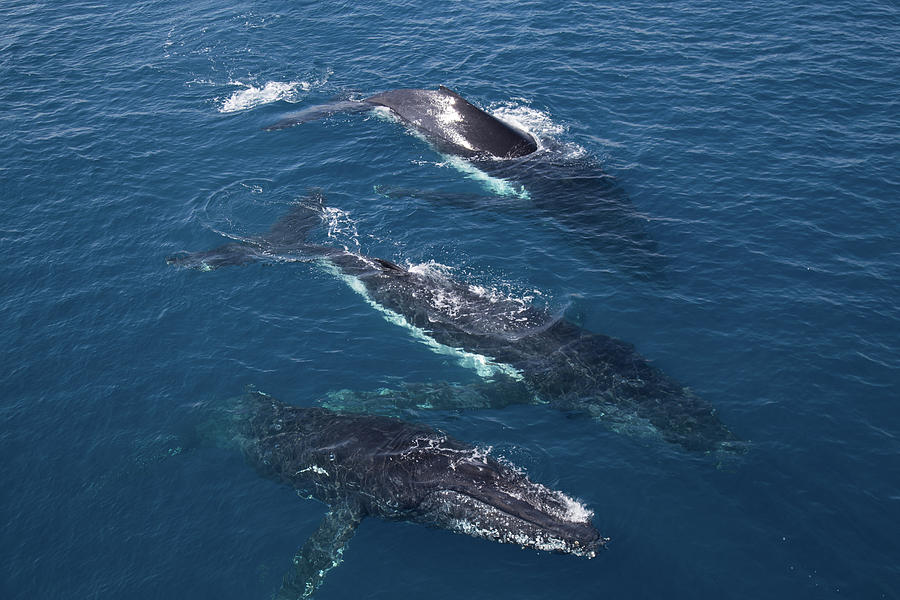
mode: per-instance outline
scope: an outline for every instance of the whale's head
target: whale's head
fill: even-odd
[[[593,513],[582,504],[561,492],[532,481],[514,466],[503,463],[477,450],[469,449],[459,454],[437,480],[430,482],[429,489],[417,506],[418,521],[460,533],[504,543],[510,543],[539,550],[565,553],[592,558],[607,542],[609,538],[603,538],[591,523]]]

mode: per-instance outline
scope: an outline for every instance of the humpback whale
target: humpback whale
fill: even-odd
[[[300,493],[328,504],[329,512],[297,553],[276,597],[283,600],[310,597],[321,584],[327,572],[341,562],[344,548],[365,516],[419,523],[490,540],[542,550],[592,558],[607,542],[591,524],[592,512],[569,496],[531,481],[521,470],[430,427],[379,416],[337,413],[320,407],[302,408],[288,405],[256,390],[225,404],[214,419],[199,426],[200,437],[221,446],[236,447],[260,474],[296,489]]]
[[[424,133],[440,148],[454,154],[469,156],[484,154],[500,158],[514,158],[524,156],[537,150],[537,143],[531,135],[498,119],[472,104],[455,92],[441,85],[437,90],[413,89],[397,89],[375,95],[358,102],[346,101],[313,107],[287,117],[265,129],[270,130],[281,129],[339,112],[357,111],[378,106],[387,108],[404,122]]]
[[[492,192],[501,195],[512,194],[529,200],[527,206],[549,216],[562,228],[570,239],[608,257],[616,269],[641,279],[656,278],[662,272],[665,259],[646,230],[647,218],[636,211],[627,195],[615,179],[602,171],[596,161],[582,157],[572,158],[546,147],[541,153],[535,136],[499,119],[476,106],[444,85],[435,90],[417,89],[397,89],[374,95],[359,101],[348,100],[308,107],[265,128],[269,130],[282,129],[342,112],[358,112],[383,106],[410,127],[424,135],[440,153],[464,157],[465,161],[455,158],[449,162],[461,168],[468,176],[487,181]],[[435,199],[446,195],[425,190],[398,190],[382,186],[388,197],[412,197]],[[479,196],[466,203],[480,207],[491,204],[491,197]],[[553,146],[554,142],[544,139],[543,144]]]
[[[513,381],[513,386],[525,391],[511,396],[526,398],[528,402],[548,404],[565,411],[575,411],[588,414],[617,431],[655,435],[686,450],[700,452],[743,451],[743,445],[721,421],[713,407],[644,359],[632,345],[611,337],[586,330],[564,318],[559,318],[519,302],[489,297],[477,288],[449,278],[410,270],[390,261],[308,242],[309,233],[323,221],[324,199],[318,192],[298,203],[264,235],[226,244],[208,251],[178,253],[167,258],[168,264],[207,271],[225,266],[277,260],[286,256],[303,257],[320,262],[340,276],[392,321],[403,323],[433,345],[474,355],[497,376]],[[486,404],[504,405],[505,400],[492,400]]]

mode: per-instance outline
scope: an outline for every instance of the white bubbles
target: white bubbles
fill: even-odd
[[[430,283],[422,288],[428,290],[415,296],[420,302],[424,302],[437,314],[452,321],[468,323],[468,326],[483,332],[506,333],[521,331],[529,327],[534,313],[531,302],[534,296],[521,296],[510,291],[482,285],[461,283],[454,278],[454,268],[431,260],[424,263],[415,264],[407,267],[409,272]]]
[[[219,108],[219,112],[228,113],[243,111],[262,105],[282,100],[293,101],[297,100],[298,91],[308,91],[312,86],[311,82],[303,81],[286,82],[270,81],[259,87],[238,81],[234,81],[230,84],[242,87],[226,99]]]
[[[586,523],[590,522],[594,515],[593,511],[589,509],[579,502],[560,492],[557,492],[558,497],[562,500],[566,508],[565,513],[559,516],[564,520],[576,523]]]
[[[323,218],[327,227],[327,238],[336,240],[344,245],[345,250],[350,250],[348,244],[358,250],[360,245],[359,240],[359,234],[355,222],[348,212],[335,207],[325,207],[323,210]]]
[[[517,99],[517,101],[503,102],[492,105],[488,111],[495,117],[521,130],[531,134],[538,142],[538,151],[545,151],[550,148],[561,154],[563,159],[574,160],[584,157],[588,152],[583,147],[573,142],[562,141],[567,129],[564,125],[554,121],[549,113],[534,108]]]
[[[522,130],[526,131],[539,138],[544,137],[557,137],[565,132],[565,127],[553,121],[549,114],[531,107],[524,104],[502,103],[491,108],[491,114],[501,120]]]

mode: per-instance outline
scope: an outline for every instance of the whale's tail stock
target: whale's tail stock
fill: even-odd
[[[272,131],[284,129],[297,125],[326,118],[332,115],[340,113],[348,113],[361,112],[372,108],[372,105],[363,101],[349,100],[340,100],[332,102],[307,107],[301,110],[287,115],[278,121],[262,128],[267,131]]]

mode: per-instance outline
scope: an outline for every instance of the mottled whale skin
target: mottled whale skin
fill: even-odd
[[[297,553],[276,597],[282,600],[311,597],[329,570],[341,562],[344,548],[362,519],[368,516],[418,523],[503,543],[591,558],[607,542],[591,524],[592,513],[578,502],[561,493],[529,480],[522,471],[435,429],[390,418],[356,414],[343,414],[317,407],[303,408],[288,405],[256,390],[225,404],[215,419],[201,426],[201,435],[217,445],[240,448],[247,462],[261,474],[329,505],[330,510],[318,528]]]
[[[519,302],[489,297],[463,282],[427,273],[412,271],[390,261],[308,243],[307,236],[323,220],[324,200],[319,193],[298,204],[265,235],[201,252],[177,254],[166,259],[172,265],[207,270],[288,256],[298,256],[320,260],[347,279],[379,308],[403,319],[409,326],[446,348],[459,349],[483,357],[498,368],[496,379],[503,379],[503,394],[483,394],[483,406],[502,406],[516,401],[549,404],[562,410],[586,413],[619,432],[656,436],[692,452],[743,452],[744,446],[720,420],[714,408],[645,360],[632,345],[606,335],[590,332],[566,319],[556,317]]]
[[[405,122],[428,136],[440,149],[465,156],[484,154],[500,158],[515,158],[527,155],[537,150],[537,144],[532,136],[494,117],[467,101],[461,95],[441,85],[437,90],[413,89],[397,89],[375,95],[358,102],[348,101],[312,107],[286,118],[266,129],[270,130],[281,129],[339,112],[357,111],[378,106],[387,108]]]

